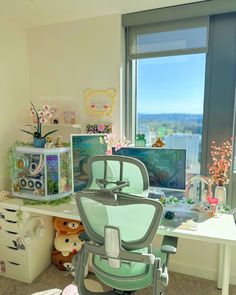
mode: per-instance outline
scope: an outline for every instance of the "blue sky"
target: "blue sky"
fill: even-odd
[[[161,113],[176,113],[199,114],[203,114],[204,85],[205,75],[205,54],[195,54],[193,55],[185,55],[166,57],[154,58],[139,60],[138,63],[138,105],[137,103],[138,113],[156,114]]]

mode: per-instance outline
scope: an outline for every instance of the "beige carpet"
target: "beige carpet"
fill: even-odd
[[[64,273],[58,270],[52,265],[44,272],[31,284],[24,283],[14,280],[6,278],[0,276],[0,295],[30,295],[34,293],[49,289],[57,288],[62,289],[73,281],[72,276],[65,276]],[[222,293],[216,289],[216,283],[213,281],[209,281],[175,273],[170,273],[170,280],[168,288],[167,295],[219,295]],[[102,291],[103,287],[99,285],[95,280],[94,276],[90,275],[87,281],[87,285],[93,290]],[[135,294],[140,295],[151,295],[151,289],[146,289]],[[229,295],[236,295],[236,286],[230,286],[230,290]]]

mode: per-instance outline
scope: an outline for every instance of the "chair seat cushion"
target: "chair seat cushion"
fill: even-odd
[[[135,262],[121,261],[121,268],[114,268],[110,267],[107,259],[102,258],[98,255],[94,255],[93,265],[94,267],[94,272],[97,277],[104,283],[109,286],[115,289],[122,290],[136,290],[144,288],[148,286],[152,283],[153,279],[152,275],[153,265],[148,265],[144,263]],[[154,248],[152,252],[155,256],[161,258],[161,263],[163,264],[167,256],[159,250],[161,249]],[[144,253],[148,253],[148,249],[147,248],[141,249],[137,251],[132,252]]]

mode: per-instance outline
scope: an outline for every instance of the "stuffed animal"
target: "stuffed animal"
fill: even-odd
[[[54,241],[54,245],[56,250],[61,252],[63,256],[69,256],[71,252],[72,253],[77,253],[81,248],[81,247],[84,242],[81,241],[78,233],[74,234],[64,234],[57,232]]]
[[[54,227],[57,232],[57,233],[66,234],[74,234],[83,232],[84,230],[82,223],[82,222],[75,220],[74,220],[63,218],[56,217],[55,219],[54,217],[53,223]]]
[[[72,258],[77,254],[75,253],[71,253],[67,256],[63,256],[62,253],[56,250],[55,249],[52,253],[51,258],[53,264],[60,270],[64,271],[68,270],[68,264],[72,265],[71,264]]]

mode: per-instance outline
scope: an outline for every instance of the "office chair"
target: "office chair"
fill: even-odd
[[[129,294],[141,289],[151,286],[154,294],[163,294],[168,283],[168,275],[167,266],[169,254],[176,253],[177,239],[173,237],[164,237],[161,249],[154,249],[151,244],[156,234],[159,225],[163,210],[163,206],[159,201],[147,198],[149,182],[148,175],[146,168],[142,162],[133,158],[121,156],[93,156],[88,161],[89,182],[86,189],[76,194],[76,201],[81,219],[89,239],[84,243],[82,248],[78,254],[75,269],[75,281],[80,295],[91,295],[96,293],[89,291],[84,284],[84,273],[88,258],[89,253],[93,253],[93,270],[96,277],[103,283],[111,287],[114,290],[109,292],[103,292],[109,295],[120,294]]]

